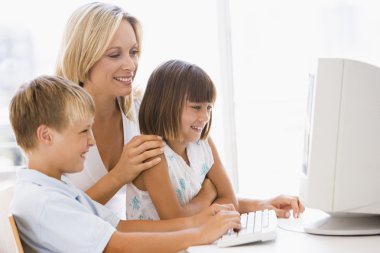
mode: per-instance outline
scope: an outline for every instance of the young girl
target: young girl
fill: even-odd
[[[161,163],[137,177],[127,188],[127,219],[167,219],[177,217],[189,216],[197,213],[211,204],[210,202],[191,201],[199,192],[203,181],[207,177],[211,180],[216,189],[217,195],[214,202],[221,203],[232,203],[238,211],[237,201],[230,182],[220,162],[215,146],[208,137],[211,126],[212,116],[212,109],[216,96],[216,89],[209,76],[198,66],[177,60],[173,60],[160,65],[150,76],[140,109],[139,116],[140,131],[144,134],[154,134],[162,136],[166,143]]]

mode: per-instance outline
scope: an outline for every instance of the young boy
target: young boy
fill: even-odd
[[[82,171],[86,153],[94,143],[92,129],[95,107],[92,99],[82,88],[62,78],[51,76],[41,76],[22,86],[13,98],[10,105],[10,119],[18,144],[24,151],[28,159],[28,169],[20,169],[10,212],[15,216],[25,252],[165,252],[176,252],[193,245],[210,243],[232,228],[237,229],[241,226],[238,213],[233,211],[231,206],[214,205],[198,215],[187,218],[157,221],[121,221],[105,207],[92,200],[84,193],[73,186],[63,174]]]

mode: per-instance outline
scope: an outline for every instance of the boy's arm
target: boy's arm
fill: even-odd
[[[195,198],[183,207],[178,200],[175,192],[173,189],[170,179],[166,160],[163,154],[161,155],[162,161],[158,164],[149,170],[145,171],[142,175],[145,186],[161,219],[166,219],[189,216],[197,213],[209,206],[210,206],[214,199],[215,199],[214,190],[201,191]]]
[[[212,182],[216,188],[217,193],[217,197],[214,203],[223,204],[228,204],[232,203],[237,211],[239,208],[238,201],[235,194],[231,183],[224,169],[218,154],[216,147],[211,138],[208,138],[208,142],[210,146],[214,160],[214,163],[209,172],[208,177]]]
[[[221,236],[229,229],[240,229],[240,217],[238,213],[232,210],[233,206],[223,206],[214,204],[201,213],[193,217],[181,218],[169,220],[147,221],[120,221],[117,228],[121,231],[129,231],[128,227],[132,222],[144,224],[144,231],[154,231],[145,233],[133,232],[127,233],[119,232],[115,232],[111,237],[104,252],[177,252],[185,249],[190,246],[196,245],[207,244],[212,242]],[[184,227],[180,224],[185,224],[191,227]],[[156,232],[158,231],[167,231],[165,232]]]

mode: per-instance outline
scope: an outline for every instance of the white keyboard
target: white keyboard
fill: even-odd
[[[241,223],[242,227],[240,231],[236,232],[231,231],[222,236],[217,242],[217,247],[226,247],[249,243],[260,241],[266,241],[275,239],[276,235],[277,222],[277,218],[274,210],[263,210],[259,211],[241,214]]]

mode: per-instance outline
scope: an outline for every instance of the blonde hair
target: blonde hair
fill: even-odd
[[[134,31],[137,40],[138,54],[140,54],[141,48],[141,27],[139,22],[136,18],[125,12],[119,7],[114,5],[95,2],[84,5],[76,10],[69,19],[65,30],[59,55],[56,68],[56,74],[72,81],[77,84],[82,86],[85,80],[89,79],[89,74],[93,66],[102,57],[119,26],[122,20],[128,21],[131,25]],[[127,117],[131,118],[130,110],[132,105],[134,90],[129,96],[121,97],[121,102],[122,108]]]
[[[139,114],[139,124],[141,133],[146,134],[153,134],[161,136],[167,140],[171,140],[178,139],[180,135],[181,121],[181,117],[185,103],[188,101],[195,102],[207,102],[214,103],[216,98],[216,89],[211,79],[205,71],[196,65],[178,60],[171,60],[162,64],[155,69],[149,78],[142,102],[141,103]],[[212,113],[211,111],[209,121],[202,131],[200,138],[207,139],[211,127],[212,119]]]
[[[26,152],[36,147],[36,130],[41,125],[46,125],[60,132],[75,122],[89,117],[93,117],[95,112],[95,106],[91,97],[84,89],[68,80],[61,77],[51,76],[40,76],[21,86],[12,99],[10,105],[10,120],[18,145]]]

